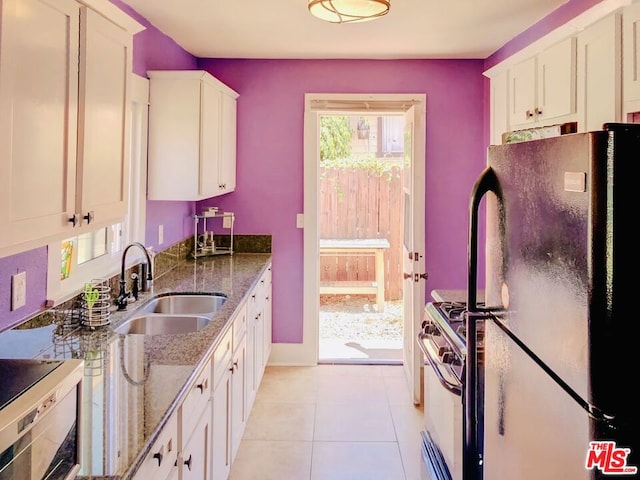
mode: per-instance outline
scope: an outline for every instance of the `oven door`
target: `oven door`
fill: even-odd
[[[419,344],[427,360],[424,370],[424,415],[426,432],[422,432],[422,475],[421,480],[462,480],[462,449],[463,445],[462,404],[462,384],[457,366],[442,362],[438,341],[439,336],[421,335],[419,337]]]
[[[68,360],[68,364],[60,367],[15,400],[0,412],[0,480],[69,480],[75,478],[79,468],[79,422],[81,391],[82,361]]]

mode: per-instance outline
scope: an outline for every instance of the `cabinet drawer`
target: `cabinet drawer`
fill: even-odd
[[[182,430],[182,438],[189,438],[195,427],[202,412],[211,396],[212,389],[211,378],[211,363],[209,360],[202,369],[191,386],[190,390],[181,407]]]
[[[237,351],[238,347],[242,340],[244,335],[246,334],[247,326],[246,304],[243,305],[233,321],[233,352]]]
[[[172,468],[177,468],[176,464],[178,445],[178,426],[177,415],[173,414],[170,418],[140,466],[134,477],[136,480],[149,479],[161,479],[168,478]]]
[[[232,355],[232,347],[233,329],[230,327],[224,335],[214,352],[213,357],[213,387],[215,388],[221,378],[222,378],[229,367]]]

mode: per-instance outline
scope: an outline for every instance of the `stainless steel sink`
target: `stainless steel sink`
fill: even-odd
[[[137,334],[154,335],[181,334],[195,332],[207,326],[212,321],[210,317],[198,315],[173,315],[149,314],[145,315],[135,316],[126,320],[115,328],[114,332],[122,334]]]
[[[156,297],[150,300],[141,307],[141,311],[152,313],[173,314],[209,314],[217,312],[227,299],[226,295],[218,294],[173,294],[169,295]]]
[[[163,335],[196,332],[209,324],[216,313],[227,300],[227,296],[223,294],[168,294],[152,298],[133,312],[130,318],[126,319],[114,329],[114,333],[125,334]]]

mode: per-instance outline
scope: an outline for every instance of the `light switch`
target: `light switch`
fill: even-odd
[[[298,213],[296,216],[296,227],[299,228],[304,228],[304,216],[302,213]]]

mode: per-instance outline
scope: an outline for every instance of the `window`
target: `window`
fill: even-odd
[[[378,153],[379,156],[398,156],[403,154],[404,146],[404,118],[401,116],[381,116],[379,120]]]
[[[129,173],[130,184],[128,214],[123,222],[100,228],[48,245],[48,254],[47,298],[57,303],[78,294],[86,283],[93,279],[110,277],[118,273],[120,269],[121,252],[127,244],[133,241],[144,242],[146,193],[146,158],[148,106],[148,79],[133,75],[132,82],[132,92]],[[135,259],[133,252],[130,259]]]

